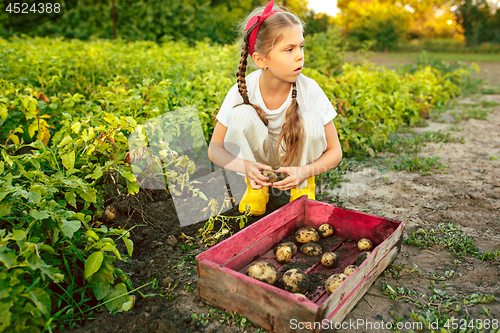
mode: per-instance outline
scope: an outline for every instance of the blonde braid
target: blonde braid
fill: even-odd
[[[243,100],[243,103],[235,106],[235,107],[243,104],[250,105],[255,109],[261,120],[267,127],[268,121],[264,114],[262,109],[256,105],[252,104],[249,100],[245,77],[246,73],[248,52],[248,43],[249,42],[245,41],[242,47],[241,58],[240,62],[239,69],[236,75],[237,77],[238,89],[239,93]]]
[[[282,126],[282,130],[278,138],[277,155],[279,158],[281,166],[291,166],[299,163],[303,148],[303,133],[302,118],[299,112],[299,106],[297,100],[297,95],[296,82],[292,82],[292,101],[286,112],[285,124]],[[285,155],[281,158],[280,151],[280,147],[282,147],[282,141],[284,144]]]

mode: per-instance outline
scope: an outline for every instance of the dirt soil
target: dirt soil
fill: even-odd
[[[441,163],[448,166],[447,171],[424,176],[417,173],[402,171],[381,172],[376,168],[367,168],[358,172],[351,172],[345,175],[350,181],[331,193],[344,200],[342,207],[360,210],[407,222],[405,237],[419,228],[437,228],[439,223],[452,223],[459,226],[463,233],[474,237],[474,246],[482,253],[500,250],[500,106],[496,106],[486,120],[468,119],[451,127],[447,112],[435,122],[429,121],[429,127],[415,128],[415,132],[440,131],[458,138],[463,137],[465,143],[427,143],[418,156],[425,157],[439,156]],[[457,257],[447,249],[440,246],[422,249],[414,245],[403,244],[401,251],[393,263],[394,266],[404,267],[400,272],[400,278],[396,279],[387,271],[380,276],[357,305],[347,316],[344,321],[388,322],[399,317],[403,319],[403,323],[410,325],[413,321],[409,316],[410,311],[421,312],[414,304],[391,300],[382,291],[384,285],[407,288],[431,296],[429,274],[454,270],[456,274],[445,281],[433,280],[439,286],[445,282],[444,291],[450,295],[493,294],[498,300],[483,305],[489,309],[492,319],[500,319],[500,264],[498,260],[484,261],[469,255],[456,264]],[[462,306],[462,312],[449,314],[462,319],[467,313],[471,319],[488,319],[481,311],[481,306]],[[500,102],[500,95],[485,95],[477,99]],[[363,325],[353,329],[342,330],[348,332],[372,332]],[[458,103],[469,103],[474,102],[469,98],[459,98]],[[415,267],[418,271],[412,273],[408,271]]]
[[[500,250],[500,106],[496,106],[486,120],[467,119],[452,127],[462,131],[452,131],[448,122],[430,121],[428,127],[416,128],[415,131],[442,131],[456,137],[463,137],[465,143],[426,143],[419,156],[439,156],[442,163],[448,165],[447,173],[433,173],[427,176],[405,171],[390,171],[383,173],[374,167],[345,175],[350,181],[323,198],[326,202],[337,195],[344,200],[342,207],[368,212],[407,222],[405,236],[419,228],[437,228],[439,223],[454,223],[466,234],[474,236],[475,246],[482,252]],[[195,256],[205,249],[198,245],[190,247],[183,240],[182,233],[194,238],[204,222],[181,228],[170,196],[163,192],[142,190],[137,196],[129,197],[117,194],[111,202],[120,212],[119,218],[109,226],[127,228],[138,225],[133,231],[134,251],[133,257],[119,267],[131,276],[134,287],[145,286],[136,293],[136,302],[130,311],[113,315],[104,310],[93,313],[92,317],[71,331],[80,333],[103,332],[249,332],[259,330],[253,326],[241,326],[228,310],[225,320],[219,315],[203,324],[192,319],[192,314],[207,315],[212,307],[197,298]],[[459,262],[449,250],[439,246],[421,249],[413,245],[403,244],[401,251],[393,263],[394,267],[405,267],[399,272],[402,277],[397,278],[388,271],[382,274],[344,320],[390,321],[400,317],[405,322],[411,322],[410,311],[420,311],[413,303],[402,300],[393,301],[381,291],[384,285],[403,287],[431,295],[429,274],[453,270],[457,273],[444,281],[435,281],[438,286],[446,282],[445,292],[451,295],[491,294],[500,297],[500,268],[498,260],[483,261],[469,255]],[[473,319],[487,319],[481,311],[481,305],[489,309],[492,319],[500,319],[500,302],[494,302],[468,307],[463,304],[461,314],[450,313],[461,318],[468,313]],[[287,203],[289,199],[288,195],[272,194],[266,215]],[[479,99],[500,102],[500,95],[484,95]],[[371,332],[375,330],[359,327],[342,331],[355,332]],[[240,215],[235,208],[224,215]],[[233,193],[237,204],[243,193]],[[258,217],[250,217],[247,225],[257,221]],[[458,100],[463,103],[472,102],[469,98]],[[240,228],[232,222],[233,232]],[[416,272],[407,271],[416,265]],[[442,119],[447,120],[445,112]]]

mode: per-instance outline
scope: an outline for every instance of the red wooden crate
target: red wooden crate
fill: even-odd
[[[319,332],[326,328],[334,327],[335,323],[340,323],[369,288],[374,281],[392,261],[399,251],[406,222],[401,222],[387,218],[361,212],[339,208],[333,205],[311,200],[304,196],[286,205],[197,256],[197,265],[198,273],[197,288],[198,296],[214,306],[235,311],[267,330],[275,332],[298,332],[294,327],[298,327],[297,323],[309,323],[312,328],[316,322],[315,332]],[[357,241],[362,238],[369,238],[374,244],[371,255],[329,296],[324,290],[323,284],[308,292],[305,298],[249,277],[245,273],[247,268],[253,263],[265,260],[273,263],[280,273],[280,280],[286,268],[298,262],[307,260],[310,265],[305,271],[311,279],[324,281],[331,274],[342,272],[346,266],[353,264],[360,251],[356,247]],[[322,223],[329,223],[335,230],[334,236],[328,239],[328,248],[323,248],[323,252],[334,250],[340,257],[337,265],[332,268],[325,268],[319,263],[320,257],[307,257],[299,253],[293,257],[291,262],[283,265],[274,260],[273,248],[282,241],[292,236],[301,227],[307,226],[317,229]]]

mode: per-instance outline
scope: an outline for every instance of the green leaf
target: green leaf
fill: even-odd
[[[11,323],[11,313],[10,308],[14,305],[13,301],[8,301],[10,302],[0,302],[0,318],[3,318],[0,322],[0,332],[4,332],[4,331]]]
[[[129,194],[131,194],[133,195],[138,193],[139,191],[139,186],[137,182],[131,182],[127,180],[127,187]]]
[[[9,215],[12,207],[12,203],[8,202],[2,202],[4,203],[0,203],[0,217],[1,217]]]
[[[73,140],[71,136],[67,135],[58,145],[58,147],[62,147],[66,145],[72,141]]]
[[[25,239],[26,237],[26,232],[23,230],[14,230],[13,233],[12,238],[17,241],[20,241]]]
[[[76,196],[74,192],[72,191],[70,192],[66,192],[65,194],[65,198],[68,203],[75,208],[77,208],[76,203]]]
[[[99,240],[99,236],[92,230],[87,230],[87,236],[93,238],[95,240]]]
[[[8,191],[0,190],[0,201],[2,201],[10,192]]]
[[[111,286],[114,282],[114,270],[113,263],[115,259],[114,257],[108,256],[104,256],[104,259],[102,264],[98,271],[88,280],[92,284],[96,284],[109,283]]]
[[[69,170],[73,169],[75,162],[75,151],[71,151],[65,154],[61,155],[62,163],[65,168]]]
[[[80,229],[81,227],[81,222],[77,220],[73,220],[69,221],[63,220],[63,224],[61,228],[61,230],[66,237],[72,238],[74,233]]]
[[[97,203],[96,202],[96,196],[97,192],[94,188],[90,187],[87,187],[87,192],[79,190],[78,189],[78,194],[87,202]]]
[[[123,303],[122,307],[123,311],[129,311],[132,307],[134,302],[133,299],[129,301],[128,301],[124,303]]]
[[[35,204],[40,202],[42,197],[41,193],[39,191],[31,189],[33,190],[28,193],[28,198],[29,202],[35,203]]]
[[[50,297],[43,289],[35,287],[30,290],[27,294],[26,294],[21,295],[24,296],[32,300],[36,306],[44,315],[49,316],[51,308],[51,302]]]
[[[39,260],[38,265],[38,266],[42,272],[42,273],[55,282],[59,282],[63,281],[64,277],[64,275],[60,273],[59,269],[57,267],[53,267],[47,264],[42,260]]]
[[[109,292],[110,288],[110,284],[106,282],[103,283],[95,284],[93,286],[94,293],[97,300],[100,300],[104,298]]]
[[[100,178],[103,174],[102,167],[98,165],[96,165],[94,172],[92,176],[93,179],[95,180]]]
[[[4,162],[2,161],[0,161],[0,175],[3,174],[4,170]]]
[[[103,253],[100,251],[98,251],[93,253],[89,256],[85,262],[85,266],[84,275],[85,279],[89,279],[94,273],[98,271],[101,266],[103,259]]]
[[[119,173],[125,178],[131,182],[136,182],[136,179],[133,173],[122,169],[118,169]]]
[[[110,294],[106,296],[104,300],[109,302],[106,303],[106,306],[110,312],[116,312],[121,309],[124,303],[128,301],[129,301],[127,291],[125,284],[121,283],[120,283],[116,285],[114,289]]]
[[[0,262],[2,262],[5,266],[8,269],[13,266],[16,261],[16,255],[12,252],[0,252]]]
[[[132,256],[134,244],[133,241],[127,238],[123,238],[123,240],[126,246],[128,255],[131,256]]]
[[[30,215],[37,220],[41,220],[49,217],[50,216],[46,210],[42,211],[32,210],[30,210]]]

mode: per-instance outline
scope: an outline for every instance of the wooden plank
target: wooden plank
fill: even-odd
[[[304,203],[307,197],[304,197],[293,201],[249,226],[230,237],[206,251],[197,256],[197,260],[200,261],[204,259],[208,259],[215,263],[222,264],[226,262],[266,236],[283,226],[296,217],[304,213]]]
[[[341,323],[347,315],[368,290],[377,278],[396,257],[399,251],[399,247],[394,247],[379,263],[357,286],[338,306],[336,310],[331,313],[326,319],[330,322],[329,328],[334,328],[336,323]],[[335,330],[328,329],[316,331],[319,332],[332,332]]]
[[[305,225],[316,228],[325,223],[331,224],[335,230],[335,235],[351,239],[357,241],[362,238],[369,238],[376,246],[389,237],[399,226],[400,222],[395,220],[367,213],[339,208],[332,205],[316,201],[306,200],[305,207],[306,221]]]
[[[320,316],[323,318],[327,317],[336,309],[339,304],[343,302],[350,292],[358,286],[365,277],[369,275],[373,268],[377,266],[381,260],[383,258],[395,247],[402,237],[406,223],[407,222],[402,222],[396,231],[376,248],[374,250],[366,260],[359,266],[357,271],[349,276],[328,298],[321,306],[320,310]]]
[[[272,259],[276,264],[280,264],[273,258],[275,257],[272,249],[284,239],[303,226],[303,214],[293,219],[286,224],[282,226],[238,254],[222,265],[224,267],[237,271],[254,261],[260,261],[268,258],[260,258],[266,256],[267,252],[272,252]],[[300,222],[300,221],[302,221],[302,226]]]
[[[311,301],[234,271],[220,266],[207,260],[199,262],[199,277],[197,281],[198,296],[215,306],[236,311],[254,323],[268,330],[279,333],[290,331],[289,321],[293,318],[302,321],[314,321],[318,311],[318,306]]]

